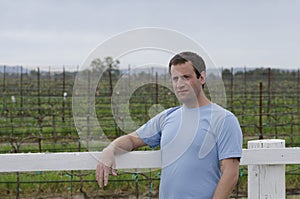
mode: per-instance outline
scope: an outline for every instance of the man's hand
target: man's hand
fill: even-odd
[[[102,185],[107,186],[108,182],[108,178],[109,174],[111,174],[115,176],[117,175],[115,168],[115,159],[113,150],[107,148],[103,150],[102,154],[96,169],[96,179],[100,188],[101,188],[104,186]]]
[[[109,174],[116,175],[117,175],[116,171],[115,170],[115,155],[118,155],[126,153],[133,150],[134,149],[146,145],[143,141],[137,134],[138,133],[134,132],[127,135],[122,136],[113,141],[108,147],[104,149],[102,153],[98,164],[96,170],[96,179],[100,188],[107,185],[108,183],[108,178]]]

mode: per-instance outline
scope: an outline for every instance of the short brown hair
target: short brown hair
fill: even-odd
[[[177,54],[170,60],[169,65],[169,72],[171,71],[171,67],[172,65],[183,64],[189,61],[192,63],[193,67],[197,77],[198,78],[200,77],[200,73],[203,71],[206,71],[206,68],[204,60],[197,54],[193,52],[185,51],[187,52],[182,52]]]

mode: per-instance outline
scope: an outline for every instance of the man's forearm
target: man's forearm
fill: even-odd
[[[106,148],[103,150],[109,150],[115,154],[120,154],[124,153],[129,152],[141,146],[144,146],[145,144],[137,135],[135,132],[130,134],[122,136],[116,139]]]
[[[133,143],[132,145],[130,138],[129,140],[128,136],[130,135],[124,135],[126,136],[122,136],[116,139],[105,148],[104,151],[108,150],[112,152],[116,155],[116,154],[120,154],[131,151],[134,149]]]

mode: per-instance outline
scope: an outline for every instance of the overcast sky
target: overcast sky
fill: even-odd
[[[31,67],[46,67],[50,66],[57,67],[64,65],[68,67],[75,67],[81,64],[96,46],[115,35],[132,29],[144,27],[158,27],[176,30],[190,37],[200,44],[210,56],[216,65],[224,67],[265,67],[288,68],[300,68],[300,1],[294,0],[281,1],[267,0],[236,1],[232,0],[220,1],[191,1],[123,0],[12,0],[0,0],[0,65],[21,65]]]

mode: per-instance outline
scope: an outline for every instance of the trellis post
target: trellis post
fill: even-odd
[[[285,199],[285,165],[278,165],[269,163],[271,164],[257,165],[248,165],[248,199]],[[272,139],[268,140],[256,140],[248,142],[248,149],[269,148],[285,148],[285,140],[277,139]],[[265,157],[258,157],[261,158],[267,158]]]

